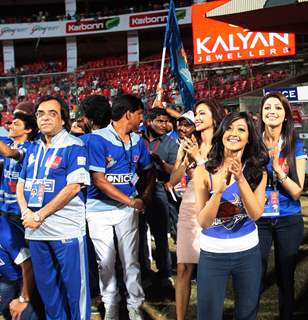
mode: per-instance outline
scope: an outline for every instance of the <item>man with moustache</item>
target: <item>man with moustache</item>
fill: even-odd
[[[36,107],[37,124],[41,134],[40,138],[33,143],[27,151],[17,186],[17,200],[20,207],[25,231],[25,238],[29,240],[29,245],[36,283],[45,307],[46,319],[72,319],[89,320],[91,316],[90,299],[88,284],[87,257],[85,235],[85,209],[83,188],[90,183],[89,174],[87,170],[86,150],[82,141],[67,132],[70,128],[69,119],[69,108],[62,98],[55,96],[43,96],[38,101]]]

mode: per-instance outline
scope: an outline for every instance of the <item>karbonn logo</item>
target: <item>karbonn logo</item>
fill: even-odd
[[[97,31],[104,30],[105,28],[105,26],[104,21],[97,22],[95,23],[92,21],[84,21],[79,23],[71,22],[66,24],[66,32],[69,33],[76,33],[93,31]]]
[[[110,183],[115,184],[127,184],[131,181],[132,175],[133,174],[108,174],[107,173],[106,178]]]
[[[136,27],[147,26],[152,25],[163,24],[167,22],[167,12],[163,12],[163,13],[150,14],[146,15],[130,16],[130,27]]]

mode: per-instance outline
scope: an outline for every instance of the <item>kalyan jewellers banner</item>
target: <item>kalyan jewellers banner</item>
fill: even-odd
[[[62,37],[89,34],[105,33],[110,32],[127,31],[152,28],[165,26],[167,20],[168,10],[162,11],[154,11],[139,13],[108,17],[104,17],[96,19],[84,19],[78,22],[73,20],[57,21],[52,21],[36,23],[4,24],[0,25],[0,40],[10,40],[36,38]],[[176,12],[179,24],[191,24],[191,7],[184,7],[176,10]]]
[[[268,58],[295,55],[296,51],[295,46],[295,35],[287,33],[261,32],[252,32],[241,27],[219,21],[211,18],[207,18],[207,12],[228,2],[230,0],[221,0],[192,6],[192,20],[194,51],[194,64],[204,64],[242,60]]]

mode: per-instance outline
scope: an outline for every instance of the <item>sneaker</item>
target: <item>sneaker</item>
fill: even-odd
[[[129,319],[132,320],[142,320],[144,319],[142,313],[141,309],[140,308],[136,309],[131,307],[128,308],[129,313],[128,316],[129,314]]]
[[[105,307],[105,313],[104,320],[119,320],[119,309],[118,305],[108,305],[106,306]]]

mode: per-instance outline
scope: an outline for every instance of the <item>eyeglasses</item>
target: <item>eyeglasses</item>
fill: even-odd
[[[38,118],[42,118],[43,116],[47,116],[52,118],[56,118],[59,115],[57,111],[53,110],[49,110],[45,112],[46,111],[38,110],[35,114],[36,117]]]

